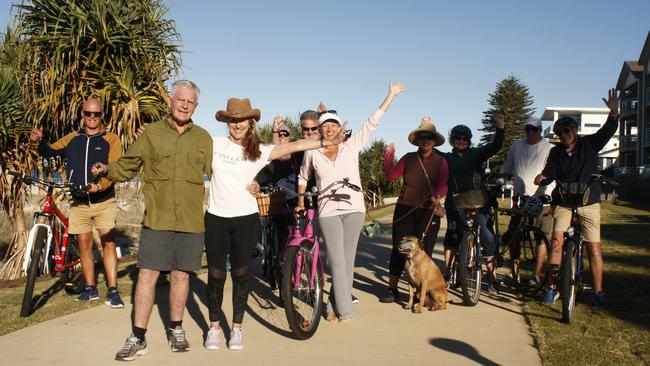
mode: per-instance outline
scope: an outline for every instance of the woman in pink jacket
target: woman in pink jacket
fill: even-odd
[[[319,219],[318,223],[327,247],[327,257],[332,279],[332,288],[327,308],[326,319],[332,321],[338,319],[342,321],[350,320],[353,314],[351,294],[353,282],[354,265],[359,235],[364,221],[365,209],[363,193],[344,187],[331,194],[320,195],[318,202]],[[327,147],[305,152],[299,176],[299,192],[305,192],[310,174],[315,174],[316,183],[319,190],[338,180],[349,178],[350,183],[361,186],[359,170],[359,154],[368,141],[372,132],[376,129],[381,119],[395,96],[403,92],[406,87],[402,84],[390,84],[388,95],[378,109],[349,140],[333,148]],[[319,122],[321,133],[321,140],[328,141],[334,138],[342,128],[337,112],[332,110],[320,111]],[[300,196],[297,209],[304,208],[304,200]]]

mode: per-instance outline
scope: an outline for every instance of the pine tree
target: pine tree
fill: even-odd
[[[483,112],[483,117],[481,122],[483,126],[479,130],[485,133],[480,140],[481,146],[493,140],[496,127],[493,121],[493,115],[498,112],[505,114],[506,128],[506,132],[503,147],[495,156],[490,159],[490,167],[493,172],[499,167],[505,159],[512,143],[512,141],[524,138],[524,129],[523,122],[535,113],[535,108],[531,107],[533,103],[533,97],[530,95],[528,87],[524,84],[514,75],[510,75],[497,84],[494,92],[489,94],[488,102],[491,106],[488,110]]]

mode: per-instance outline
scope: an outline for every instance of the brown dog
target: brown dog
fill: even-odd
[[[413,312],[421,313],[423,305],[427,306],[429,310],[442,310],[446,309],[448,293],[443,276],[439,268],[427,254],[423,250],[421,240],[414,236],[408,236],[403,238],[399,246],[399,252],[406,257],[405,270],[407,274],[409,285],[409,300],[406,309],[413,309]],[[413,308],[416,289],[418,292],[419,303]]]

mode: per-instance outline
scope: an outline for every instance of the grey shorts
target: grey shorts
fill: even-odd
[[[173,270],[194,271],[198,270],[201,266],[201,258],[204,246],[204,233],[190,233],[182,232],[153,230],[143,226],[141,233],[140,244],[138,254],[138,268],[143,268],[160,271],[169,271]]]

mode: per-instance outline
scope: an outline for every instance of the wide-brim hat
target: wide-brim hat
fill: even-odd
[[[423,118],[419,127],[410,132],[408,138],[409,142],[415,146],[419,146],[417,140],[417,135],[421,133],[430,134],[434,135],[434,139],[436,146],[442,145],[445,141],[445,137],[439,133],[433,123]]]
[[[233,120],[241,120],[253,118],[255,121],[259,121],[261,116],[261,111],[258,109],[253,109],[250,100],[247,98],[239,99],[241,98],[230,98],[227,102],[227,107],[225,111],[221,110],[217,112],[215,116],[218,121],[225,122],[229,122]]]

